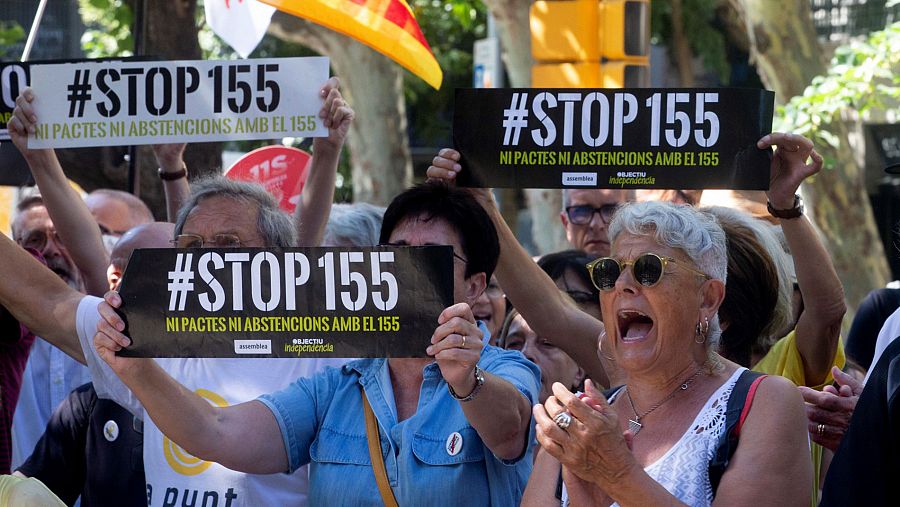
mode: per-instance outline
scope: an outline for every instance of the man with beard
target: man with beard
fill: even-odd
[[[73,391],[54,412],[43,435],[24,464],[16,470],[15,475],[37,478],[69,506],[80,496],[82,505],[100,506],[109,505],[140,505],[146,503],[145,477],[142,457],[143,447],[142,421],[113,401],[98,397],[92,383],[87,383]],[[109,290],[116,290],[133,251],[140,248],[165,248],[171,246],[171,239],[174,235],[174,223],[152,222],[129,229],[116,244],[112,251],[107,275]],[[109,481],[114,475],[117,480]]]
[[[124,384],[95,370],[93,385],[98,395],[117,402],[143,420],[143,457],[146,483],[146,502],[150,505],[194,504],[239,505],[305,505],[308,478],[305,469],[291,474],[264,475],[239,473],[216,464],[195,459],[166,439]],[[312,209],[296,227],[261,186],[216,177],[195,183],[177,219],[174,242],[176,247],[292,247],[298,234],[305,244],[319,244],[328,209]],[[95,355],[94,348],[89,342],[95,330],[84,330],[79,308],[91,309],[100,301],[67,288],[15,249],[0,235],[0,292],[0,302],[7,305],[11,312],[74,358],[86,360],[81,347]],[[344,361],[333,359],[279,360],[275,359],[229,359],[162,358],[167,370],[198,390],[229,405],[285,386],[294,379],[306,376],[328,365],[339,365]],[[324,104],[319,116],[330,135],[313,140],[314,156],[304,193],[310,193],[307,203],[316,203],[316,195],[331,204],[333,180],[342,146],[354,114],[342,99],[337,78],[331,78],[320,91]],[[10,122],[11,135],[22,136],[26,130],[34,128],[29,105],[32,93],[27,90],[18,99],[14,117]],[[40,299],[42,293],[50,293],[51,297]]]
[[[85,203],[69,184],[53,150],[28,149],[24,133],[13,130],[10,136],[29,165],[41,194],[22,201],[13,223],[14,236],[19,245],[42,252],[49,267],[71,287],[87,294],[102,295],[108,288],[106,277],[109,257],[99,234],[90,235],[81,228],[89,226],[91,232],[104,231],[103,237],[108,244],[114,244],[116,234],[152,220],[151,212],[138,198],[122,192],[96,191]],[[74,389],[90,380],[88,369],[43,339],[34,340],[21,381],[21,386],[12,426],[12,469],[18,467],[32,452],[53,412]],[[71,202],[78,203],[78,207],[66,205]]]
[[[21,380],[21,387],[12,423],[12,469],[18,467],[32,452],[53,412],[75,388],[90,381],[90,374],[86,367],[43,339],[37,339],[32,346]],[[61,187],[70,190],[60,169],[59,176],[62,181],[45,181],[47,171],[38,172],[33,169],[39,187],[47,196],[34,196],[21,201],[12,225],[14,238],[21,247],[35,249],[43,255],[49,268],[62,278],[72,289],[93,294],[102,294],[106,289],[106,257],[95,259],[94,263],[85,265],[90,269],[84,274],[79,268],[78,259],[73,256],[94,250],[86,249],[71,253],[60,238],[51,215],[57,217],[60,227],[69,226],[70,217],[59,217],[59,212],[54,207],[57,201],[56,191]],[[144,216],[128,214],[120,220],[119,227],[128,229],[147,220]],[[32,150],[27,158],[32,168],[46,166],[47,162],[32,160],[36,157],[47,157],[52,150]],[[95,203],[95,208],[102,210],[117,202],[109,199],[105,202]],[[80,243],[75,242],[74,248],[84,248]],[[94,223],[90,215],[85,215],[87,221]]]
[[[88,381],[91,376],[85,367],[42,340],[36,340],[32,333],[9,315],[4,308],[0,313],[0,343],[3,366],[0,383],[0,473],[9,473],[11,463],[17,463],[30,453],[52,411],[72,389]],[[12,226],[13,237],[19,246],[43,257],[48,267],[74,289],[80,290],[82,285],[80,276],[68,252],[60,241],[41,197],[33,196],[20,201]],[[13,424],[14,413],[19,413],[19,423]]]

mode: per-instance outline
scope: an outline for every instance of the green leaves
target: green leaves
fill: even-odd
[[[414,138],[412,143],[433,146],[449,141],[450,112],[455,87],[472,87],[473,57],[472,52],[475,40],[486,37],[487,12],[484,3],[479,0],[410,0],[409,4],[444,74],[444,80],[441,90],[435,91],[419,78],[404,79],[404,94],[410,110],[410,130]]]
[[[22,26],[15,22],[0,22],[0,58],[18,58],[20,50],[16,45],[24,39],[26,34]]]
[[[838,138],[826,129],[836,117],[846,110],[852,110],[859,114],[863,114],[872,109],[891,109],[900,114],[896,101],[900,98],[900,51],[900,23],[894,23],[884,30],[871,33],[867,40],[855,41],[836,49],[827,74],[815,78],[801,96],[794,97],[786,104],[777,108],[774,129],[778,131],[798,133],[811,138],[815,144],[826,144],[836,149],[840,147]]]
[[[132,56],[134,48],[134,42],[131,30],[133,22],[133,14],[126,1],[120,0],[79,0],[79,12],[87,28],[82,36],[81,43],[86,56],[90,58],[95,58],[117,56]]]
[[[716,20],[716,9],[720,0],[682,0],[682,21],[684,28],[684,34],[687,39],[693,53],[699,56],[702,60],[705,68],[715,73],[723,83],[729,80],[730,66],[727,59],[725,38]],[[672,12],[670,0],[651,0],[651,36],[654,43],[663,43],[671,48],[673,42],[672,23]]]

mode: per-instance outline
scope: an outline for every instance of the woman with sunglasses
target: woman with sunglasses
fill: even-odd
[[[808,505],[812,475],[808,454],[803,403],[793,384],[780,377],[766,377],[758,384],[742,425],[738,445],[717,485],[712,484],[710,466],[725,432],[725,412],[732,389],[746,370],[716,354],[720,333],[717,312],[724,297],[727,263],[725,234],[713,218],[692,208],[654,201],[623,206],[610,224],[611,255],[590,263],[591,279],[601,292],[600,298],[610,354],[627,376],[626,384],[606,397],[586,381],[586,396],[577,396],[560,384],[553,384],[553,395],[535,409],[538,439],[544,451],[562,462],[567,495],[573,505],[653,505],[683,503],[690,505],[742,504],[751,500],[765,504]]]

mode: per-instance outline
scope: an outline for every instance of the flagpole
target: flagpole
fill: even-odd
[[[42,19],[48,0],[41,0],[38,7],[23,53],[20,61],[24,62],[29,60],[30,53],[37,36],[39,25]]]
[[[39,4],[20,60],[21,62],[25,62],[29,60],[31,51],[37,36],[38,31],[48,0],[41,0]],[[25,195],[23,186],[17,186],[15,194],[15,202],[21,201]]]

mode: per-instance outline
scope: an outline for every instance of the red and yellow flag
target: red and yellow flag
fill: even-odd
[[[421,78],[436,89],[440,88],[442,80],[442,72],[408,5],[405,0],[259,0],[284,12],[306,19],[344,34],[361,42],[389,57]]]

